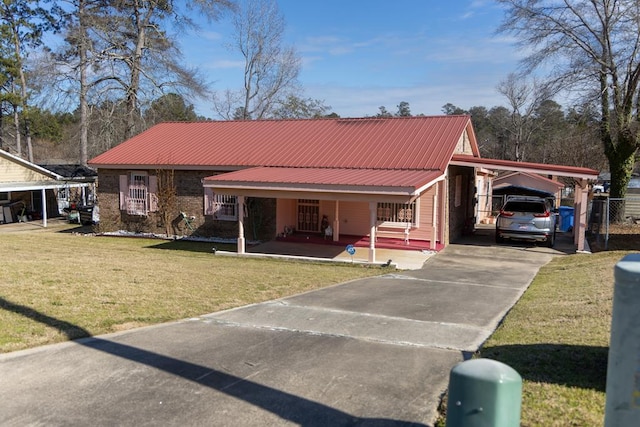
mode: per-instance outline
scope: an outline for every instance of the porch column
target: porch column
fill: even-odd
[[[333,227],[333,241],[338,243],[339,239],[339,202],[337,199],[335,202],[334,216]]]
[[[432,225],[431,234],[430,249],[435,250],[436,248],[436,244],[438,237],[438,226],[440,219],[438,213],[439,206],[438,205],[438,183],[434,187],[434,192],[432,200],[433,207],[432,212]]]
[[[369,202],[370,214],[370,240],[368,262],[371,263],[375,263],[375,251],[376,231],[377,213],[376,215],[377,206],[377,202]]]
[[[47,210],[46,195],[46,191],[43,187],[43,189],[41,189],[42,205],[42,223],[43,227],[47,228]]]
[[[574,241],[577,251],[585,251],[586,247],[585,242],[585,238],[587,223],[588,195],[588,187],[585,180],[581,180],[574,186]]]
[[[239,229],[237,243],[237,254],[245,254],[245,248],[244,225],[244,219],[245,203],[244,196],[237,196],[238,210],[238,223]]]

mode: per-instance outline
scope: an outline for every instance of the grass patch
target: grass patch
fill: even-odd
[[[611,319],[613,288],[613,268],[627,252],[603,252],[591,255],[575,255],[556,258],[541,270],[521,299],[508,314],[501,325],[484,345],[478,356],[503,362],[517,370],[523,378],[522,426],[591,426],[602,425],[604,414],[607,361]]]
[[[228,249],[217,244],[181,241],[171,242],[147,239],[85,236],[68,232],[36,232],[3,233],[0,248],[0,352],[7,352],[80,337],[119,331],[136,327],[186,318],[299,293],[354,279],[381,274],[381,269],[350,264],[332,264],[218,256],[212,253],[212,245],[223,251]],[[74,226],[69,224],[66,231],[70,231]]]

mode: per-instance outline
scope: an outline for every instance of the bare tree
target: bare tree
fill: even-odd
[[[221,96],[217,94],[214,98],[214,109],[223,118],[259,119],[271,116],[278,103],[278,99],[286,99],[298,86],[297,78],[301,67],[301,61],[293,47],[283,46],[285,22],[275,0],[244,0],[234,16],[233,23],[234,28],[232,49],[239,52],[244,59],[243,84],[242,90],[235,92],[228,91]],[[241,117],[237,117],[237,112],[241,112]]]
[[[498,92],[506,98],[511,109],[511,122],[508,130],[511,136],[514,152],[514,160],[524,162],[527,148],[536,129],[535,113],[543,101],[547,100],[549,96],[547,90],[536,82],[528,82],[524,78],[520,78],[514,74],[510,74],[506,79],[500,82],[497,88]]]
[[[7,0],[0,3],[0,18],[3,67],[8,77],[7,86],[11,95],[2,99],[11,103],[15,130],[16,147],[17,153],[21,156],[21,135],[23,131],[27,148],[27,157],[29,161],[33,161],[33,153],[29,123],[29,89],[27,79],[27,59],[30,49],[35,49],[42,45],[42,38],[45,31],[57,29],[57,25],[51,14],[46,9],[42,8],[37,0]]]
[[[174,0],[117,0],[113,1],[95,0],[68,0],[72,10],[66,16],[69,23],[66,36],[67,46],[65,52],[59,56],[62,71],[72,79],[71,90],[78,96],[80,117],[80,155],[82,164],[87,161],[90,136],[87,131],[92,106],[117,103],[125,107],[112,109],[126,117],[123,138],[129,138],[142,129],[141,111],[144,105],[169,91],[194,97],[206,96],[209,92],[205,82],[196,70],[184,66],[181,53],[176,42],[176,36],[171,34],[170,25],[179,31],[199,28],[192,18],[191,10],[211,20],[217,19],[223,12],[232,7],[232,0],[190,0],[182,2]]]
[[[172,220],[177,216],[177,190],[174,182],[175,172],[173,169],[158,169],[156,172],[158,183],[157,199],[159,216],[165,229],[165,234],[168,236],[172,234]]]
[[[498,0],[507,10],[500,31],[513,34],[519,38],[520,45],[533,51],[524,62],[524,66],[531,69],[544,64],[552,65],[551,79],[567,88],[579,89],[585,103],[590,96],[600,102],[600,137],[611,171],[611,186],[610,193],[612,197],[624,197],[634,164],[635,155],[640,145],[638,109],[640,81],[640,4],[635,0]]]

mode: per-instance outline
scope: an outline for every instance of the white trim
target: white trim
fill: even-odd
[[[45,181],[43,182],[36,182],[28,183],[30,182],[12,183],[0,183],[0,192],[7,192],[30,191],[45,189],[54,189],[66,187],[88,187],[92,185],[92,183],[76,183],[65,181],[66,182],[52,181]]]
[[[415,191],[413,187],[394,187],[398,190],[387,190],[389,191],[365,189],[359,190],[346,190],[333,187],[329,188],[307,187],[302,186],[298,187],[290,186],[261,186],[254,183],[245,185],[241,184],[208,184],[206,183],[202,186],[217,189],[239,190],[238,191],[248,190],[271,191],[289,192],[294,191],[303,191],[306,193],[328,193],[326,192],[345,194],[366,194],[389,195],[414,196]]]
[[[414,191],[414,195],[418,196],[420,195],[429,188],[438,183],[446,179],[446,172],[439,177],[420,187]]]
[[[542,165],[550,168],[537,169],[539,168],[526,167],[514,165],[506,165],[488,164],[485,162],[475,162],[471,160],[466,160],[462,161],[458,160],[451,160],[448,165],[480,168],[484,168],[494,170],[500,170],[517,171],[538,174],[544,175],[544,174],[577,178],[589,180],[593,180],[598,178],[598,174],[592,174],[574,173],[567,171],[563,171],[552,168],[552,165]]]

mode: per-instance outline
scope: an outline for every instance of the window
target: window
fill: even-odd
[[[10,201],[11,197],[11,193],[9,192],[0,192],[0,203],[5,203]]]
[[[236,221],[238,218],[238,209],[237,196],[233,195],[215,194],[211,188],[205,186],[205,215],[213,215],[216,220],[227,221]]]
[[[297,224],[297,231],[316,232],[320,231],[319,210],[319,200],[311,199],[298,199],[297,204],[298,217]]]
[[[146,215],[148,211],[148,200],[147,175],[145,174],[133,172],[131,175],[128,191],[127,212],[132,215]]]
[[[63,187],[58,189],[57,197],[58,201],[63,202],[68,202],[70,197],[70,188],[68,187]]]
[[[153,212],[157,211],[157,176],[150,176],[145,172],[133,172],[128,175],[120,175],[120,209],[131,215],[147,216],[149,212]]]
[[[404,224],[408,223],[414,225],[418,223],[417,219],[418,213],[416,209],[417,205],[415,202],[409,204],[389,203],[377,203],[377,221],[385,223],[397,223]]]
[[[232,195],[214,194],[214,214],[218,220],[237,220],[238,216],[237,211],[237,197]]]

